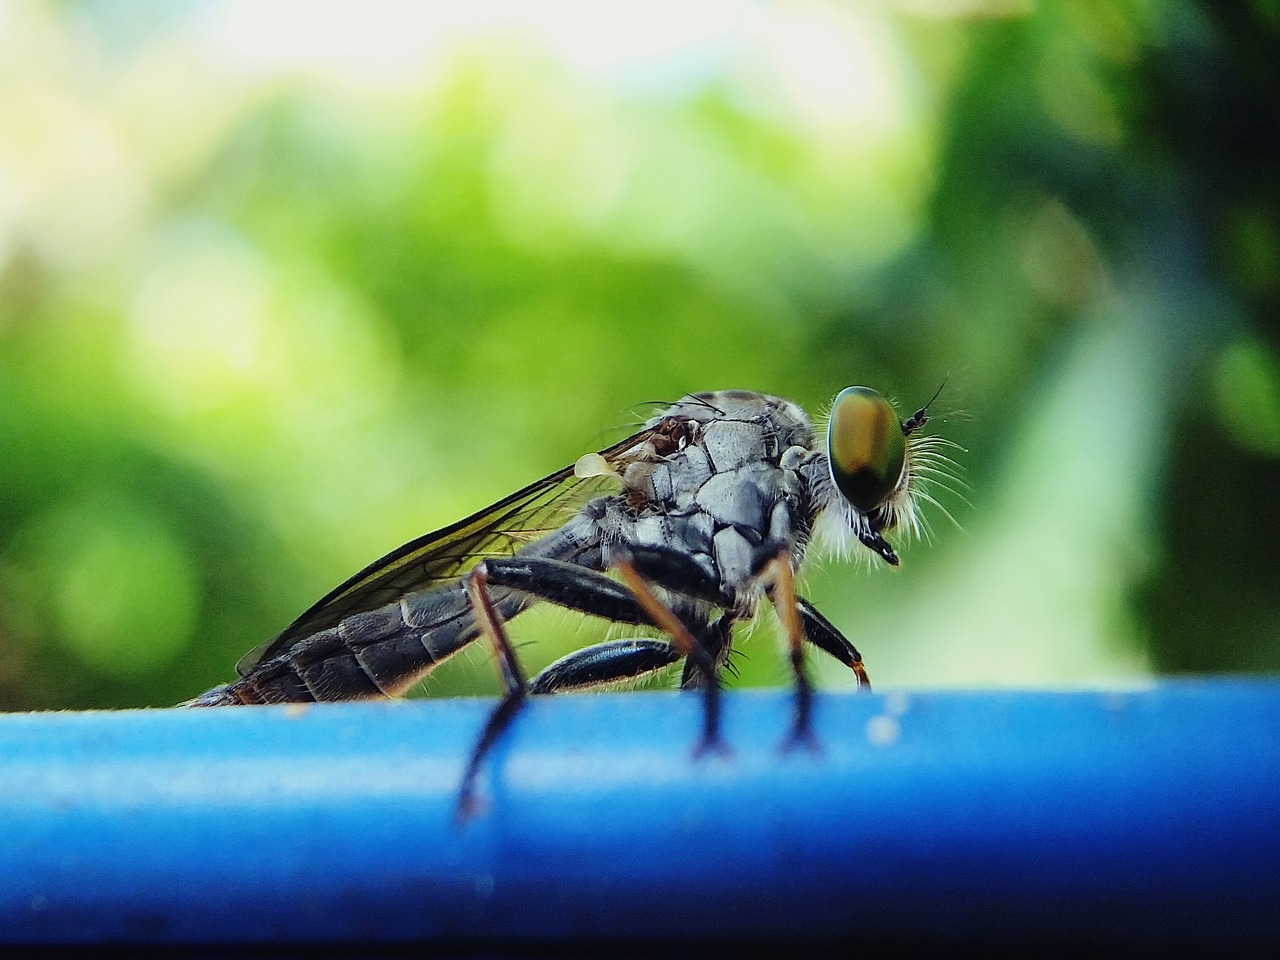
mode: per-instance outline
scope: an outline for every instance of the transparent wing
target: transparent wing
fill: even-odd
[[[297,640],[332,627],[350,615],[382,607],[407,594],[457,578],[485,557],[511,554],[525,544],[557,528],[575,508],[602,490],[608,476],[575,477],[574,466],[568,466],[532,483],[497,502],[453,524],[410,541],[364,568],[318,601],[281,632],[250,651],[235,666],[242,677],[262,661],[276,655]],[[610,467],[641,455],[654,431],[645,429],[600,452],[599,456]]]

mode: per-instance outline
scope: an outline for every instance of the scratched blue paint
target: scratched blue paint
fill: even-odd
[[[454,822],[455,790],[464,761],[491,702],[472,700],[276,708],[0,715],[0,941],[190,943],[445,940],[452,942],[765,937],[849,939],[958,938],[1279,944],[1280,921],[1280,682],[1173,681],[1135,692],[912,692],[820,695],[815,712],[821,752],[779,753],[792,705],[781,692],[734,693],[724,699],[728,756],[693,759],[700,702],[681,693],[565,696],[530,703],[484,768],[484,812],[463,827]]]

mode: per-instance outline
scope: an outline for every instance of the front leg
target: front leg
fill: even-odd
[[[871,685],[860,654],[856,647],[807,600],[802,597],[796,597],[796,603],[804,634],[806,640],[854,671],[859,691],[871,692]]]
[[[788,553],[780,552],[772,563],[773,583],[769,589],[769,595],[777,610],[788,640],[790,660],[796,683],[796,707],[793,728],[784,743],[784,750],[800,744],[812,748],[818,746],[811,731],[812,688],[804,668],[803,642],[807,641],[851,668],[855,673],[859,689],[870,691],[870,682],[857,649],[806,600],[795,593],[793,568]]]

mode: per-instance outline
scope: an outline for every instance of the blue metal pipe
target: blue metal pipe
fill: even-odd
[[[1133,692],[925,692],[820,695],[815,706],[818,753],[778,751],[791,719],[791,700],[782,692],[739,692],[725,697],[724,727],[731,754],[693,759],[701,708],[694,695],[650,693],[540,698],[529,704],[486,764],[481,814],[461,827],[454,820],[455,791],[466,757],[492,703],[468,700],[262,708],[32,714],[0,716],[0,940],[8,943],[531,942],[778,939],[1048,941],[1280,945],[1280,682],[1184,680]]]

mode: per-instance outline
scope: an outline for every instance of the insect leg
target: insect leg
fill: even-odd
[[[678,661],[684,654],[672,643],[659,639],[639,638],[599,643],[571,653],[553,663],[532,679],[528,688],[532,694],[548,694],[564,690],[579,689],[642,676]]]
[[[733,620],[730,616],[724,615],[709,624],[698,633],[698,644],[707,654],[714,666],[714,675],[717,679],[730,651]],[[706,681],[706,672],[693,660],[687,660],[682,675],[681,686],[685,689],[701,689]]]
[[[628,558],[616,558],[615,564],[624,582],[651,620],[669,635],[683,654],[691,660],[703,675],[704,722],[703,733],[695,752],[698,756],[707,751],[727,752],[719,734],[720,694],[716,671],[716,664],[705,648],[695,638],[686,624],[669,607],[659,599]]]
[[[795,716],[792,730],[784,743],[785,750],[801,744],[814,749],[816,744],[811,731],[812,687],[805,671],[803,642],[805,638],[794,582],[794,572],[789,552],[784,549],[778,553],[772,563],[773,583],[768,594],[776,609],[788,641],[790,661],[796,684]]]
[[[805,638],[809,642],[853,670],[860,690],[870,691],[871,685],[859,652],[810,602],[801,597],[797,597],[796,602]]]
[[[652,568],[673,581],[672,589],[692,598],[708,599],[708,577],[692,562],[685,562],[693,570],[687,570],[672,551],[647,549],[613,562],[622,576],[622,585],[600,573],[569,563],[543,557],[518,557],[491,559],[483,563],[486,581],[573,609],[619,623],[650,623],[661,628],[675,643],[681,654],[713,678],[718,673],[717,652],[711,653],[695,640],[693,632],[698,626],[692,626],[653,593],[652,582],[664,583],[648,575]],[[679,590],[688,581],[676,580],[676,572],[688,572],[691,578],[695,571],[700,582],[694,582],[689,590]]]
[[[635,638],[597,644],[569,654],[550,665],[530,681],[530,693],[539,695],[606,684],[621,680],[636,678],[674,663],[686,656],[679,647],[670,642],[651,638]],[[698,635],[698,643],[719,668],[728,652],[732,621],[729,616],[722,616],[702,629]],[[692,660],[686,659],[681,686],[686,689],[701,689],[705,684],[705,674]]]
[[[566,607],[621,623],[653,624],[662,628],[675,643],[680,653],[709,678],[714,679],[719,669],[718,658],[726,641],[722,639],[704,645],[694,638],[692,627],[654,594],[647,574],[651,566],[660,566],[669,572],[683,567],[665,567],[668,561],[675,563],[668,551],[647,551],[615,562],[625,583],[621,584],[604,575],[571,563],[545,558],[516,557],[486,560],[483,564],[487,583],[510,588]],[[693,596],[705,598],[705,584],[694,584]],[[643,573],[637,569],[637,561],[644,564]],[[698,575],[703,581],[708,580],[699,568]],[[695,686],[686,679],[685,687]]]
[[[467,580],[467,592],[481,630],[489,638],[506,692],[499,704],[490,715],[472,753],[463,775],[457,803],[457,816],[460,821],[468,819],[476,810],[475,781],[482,760],[519,709],[528,691],[528,685],[502,621],[494,607],[487,591],[488,578],[485,563],[480,563]]]
[[[722,606],[726,600],[718,580],[714,579],[696,562],[686,554],[669,548],[653,546],[633,546],[628,551],[627,560],[647,582],[667,588],[685,596],[703,600]]]
[[[491,558],[482,564],[487,583],[497,586],[504,586],[555,604],[620,623],[649,624],[651,620],[632,592],[622,585],[602,574],[572,563],[546,558],[530,557]]]
[[[506,692],[486,723],[463,774],[458,803],[459,820],[466,820],[475,810],[475,783],[482,761],[521,707],[529,688],[503,624],[490,599],[488,586],[499,586],[616,622],[639,624],[655,623],[673,637],[678,656],[691,656],[711,672],[715,669],[706,652],[696,644],[688,627],[641,584],[646,596],[658,607],[657,615],[632,585],[623,586],[607,576],[572,563],[539,557],[492,558],[479,564],[467,580],[467,592],[481,632],[489,638]],[[713,683],[707,699],[703,745],[715,745],[717,738],[718,701]]]

